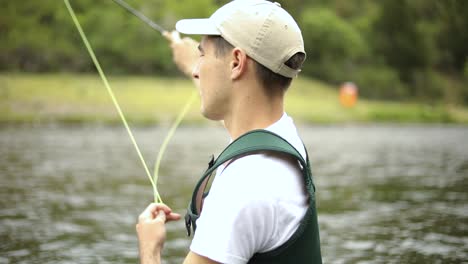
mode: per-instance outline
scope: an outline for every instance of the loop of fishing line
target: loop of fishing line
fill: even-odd
[[[188,111],[195,98],[196,93],[194,92],[178,116],[176,120],[170,129],[160,148],[156,161],[154,175],[152,178],[145,161],[131,130],[116,98],[101,67],[87,38],[75,14],[75,13],[68,0],[63,0],[82,39],[95,66],[105,86],[120,117],[135,148],[141,162],[153,188],[155,202],[163,203],[161,198],[157,189],[158,171],[159,173],[160,162],[168,144],[168,143],[172,137],[181,121]]]

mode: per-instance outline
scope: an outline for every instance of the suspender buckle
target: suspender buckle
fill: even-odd
[[[214,164],[214,157],[213,153],[210,157],[210,160],[208,164],[208,169],[210,169]]]

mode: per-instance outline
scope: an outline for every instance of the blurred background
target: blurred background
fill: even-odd
[[[313,0],[278,0],[296,19],[303,32],[307,55],[303,71],[287,93],[286,110],[295,120],[310,154],[317,188],[318,206],[324,259],[326,263],[466,263],[468,256],[468,93],[468,0]],[[114,107],[63,2],[55,0],[29,1],[2,0],[0,4],[0,242],[0,263],[134,263],[137,258],[137,246],[134,228],[136,217],[152,198],[152,190]],[[150,166],[169,127],[194,89],[192,84],[176,70],[166,39],[110,0],[72,0],[70,1]],[[160,187],[164,201],[183,214],[193,186],[205,166],[210,153],[218,154],[228,142],[228,135],[221,126],[202,119],[198,102],[193,105],[169,147],[161,168]],[[170,31],[178,19],[208,16],[228,0],[128,0],[129,4]],[[170,226],[165,263],[180,263],[190,242],[181,222]]]
[[[302,92],[311,93],[310,87],[321,86],[337,91],[346,82],[353,82],[358,89],[359,98],[364,99],[362,106],[357,109],[342,111],[325,98],[335,95],[320,89],[311,95],[311,100],[320,99],[317,115],[297,110],[308,106],[292,94],[291,105],[298,106],[291,110],[307,121],[323,122],[344,121],[394,121],[460,123],[467,123],[468,85],[468,9],[466,1],[450,0],[441,2],[436,0],[395,1],[345,0],[322,1],[286,0],[281,3],[297,20],[303,31],[307,54],[307,60],[300,79],[310,80],[302,85],[309,87]],[[76,88],[75,79],[84,74],[95,76],[96,71],[91,61],[64,5],[61,1],[22,2],[7,0],[1,2],[0,39],[0,78],[2,113],[0,120],[13,122],[18,120],[39,121],[59,119],[78,122],[91,117],[86,111],[93,112],[92,106],[106,108],[106,101],[98,105],[86,96],[94,90]],[[87,36],[106,73],[113,76],[138,75],[140,81],[148,77],[168,78],[181,77],[173,64],[170,51],[165,40],[157,33],[112,1],[79,0],[72,3]],[[179,18],[208,16],[219,6],[228,1],[213,0],[187,1],[167,1],[159,0],[145,1],[129,0],[130,4],[167,29],[172,29]],[[43,86],[61,94],[67,94],[67,107],[57,107],[58,102],[47,100],[17,99],[18,87]],[[151,114],[154,104],[140,103],[137,121],[157,121],[155,114]],[[64,78],[64,73],[68,73],[66,80],[70,82],[68,89],[63,89],[63,79],[56,83],[57,78]],[[89,85],[103,92],[98,81]],[[127,78],[115,84],[128,87]],[[377,105],[371,103],[377,101],[387,101]],[[388,101],[400,103],[397,107]],[[158,117],[164,118],[170,111]],[[11,98],[18,104],[12,105]],[[32,97],[38,94],[28,92]],[[124,99],[124,104],[132,104]]]

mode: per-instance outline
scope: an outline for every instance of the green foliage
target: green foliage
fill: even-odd
[[[377,51],[383,55],[386,63],[393,68],[397,69],[402,80],[406,82],[410,81],[415,70],[427,68],[430,64],[428,53],[428,48],[421,33],[416,26],[416,19],[412,13],[407,0],[382,0],[381,15],[375,24],[374,34]]]
[[[441,58],[441,62],[443,66],[449,69],[452,69],[458,72],[463,72],[465,65],[468,61],[468,1],[458,0],[448,0],[440,2],[435,0],[434,6],[438,14],[438,22],[440,25],[440,32],[438,38],[438,42],[441,50],[444,50],[444,57]]]
[[[352,81],[358,84],[361,90],[361,95],[372,98],[391,99],[414,99],[432,101],[445,101],[468,104],[468,1],[462,0],[352,0],[281,0],[281,4],[298,22],[303,32],[307,54],[303,75],[310,76],[335,84],[345,81]],[[6,0],[0,2],[0,71],[53,72],[60,71],[83,72],[95,72],[94,68],[62,0],[22,1]],[[86,33],[106,73],[176,75],[177,71],[172,61],[172,55],[165,39],[157,32],[153,30],[110,0],[102,1],[80,0],[71,2]],[[230,0],[182,0],[178,1],[164,0],[127,0],[129,4],[169,30],[174,28],[175,22],[182,18],[205,17]]]
[[[369,98],[378,99],[382,98],[393,99],[402,99],[407,96],[406,91],[406,87],[400,80],[396,71],[389,67],[383,66],[375,66],[371,67],[361,67],[357,70],[353,76],[354,77],[354,81],[357,85],[359,89],[359,94],[364,97]]]
[[[465,64],[463,80],[464,80],[462,87],[460,88],[462,101],[464,104],[468,105],[468,58]]]
[[[444,92],[443,88],[445,84],[444,80],[438,75],[433,72],[434,71],[425,70],[423,71],[415,71],[412,76],[413,78],[411,82],[414,88],[411,90],[418,99],[429,101],[436,101],[444,96]]]
[[[190,18],[207,17],[211,15],[218,7],[218,6],[214,4],[212,0],[198,0],[195,2],[191,0],[180,0],[178,1],[163,1],[163,8],[166,13],[170,13],[180,19],[183,18]],[[229,1],[223,1],[226,3]]]
[[[464,71],[464,75],[465,79],[467,79],[468,81],[468,59],[465,64]]]
[[[80,38],[62,1],[52,0],[46,0],[38,2],[8,0],[2,3],[0,26],[0,70],[41,72],[46,71],[94,71],[94,67],[86,53]],[[84,0],[80,1],[71,1],[79,20],[95,51],[104,69],[110,73],[141,73],[148,74],[157,72],[168,74],[176,72],[167,42],[159,33],[153,30],[111,1],[99,1]],[[208,16],[215,8],[212,0],[204,0],[193,3],[189,1],[178,1],[138,2],[134,0],[128,3],[170,30],[174,27],[175,21],[189,14],[201,16]]]
[[[304,69],[305,73],[328,81],[337,82],[342,81],[347,72],[351,70],[355,61],[364,54],[366,49],[365,44],[359,33],[351,26],[330,10],[322,8],[310,8],[302,14],[301,23],[307,56],[307,60]]]

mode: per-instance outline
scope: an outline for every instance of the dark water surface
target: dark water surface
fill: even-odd
[[[309,150],[317,192],[323,254],[325,263],[468,263],[468,127],[370,125],[366,126],[301,126],[300,131]],[[137,246],[135,226],[137,216],[152,199],[152,189],[125,131],[120,127],[86,126],[9,126],[0,128],[0,263],[137,263]],[[227,135],[221,127],[183,127],[178,130],[163,161],[159,184],[163,199],[178,212],[184,213],[196,179],[205,168],[209,155],[218,153],[228,141]],[[165,245],[165,263],[181,263],[190,243],[185,234],[184,225],[182,221],[168,225],[169,238]],[[135,134],[152,171],[154,160],[167,128],[136,128]]]

